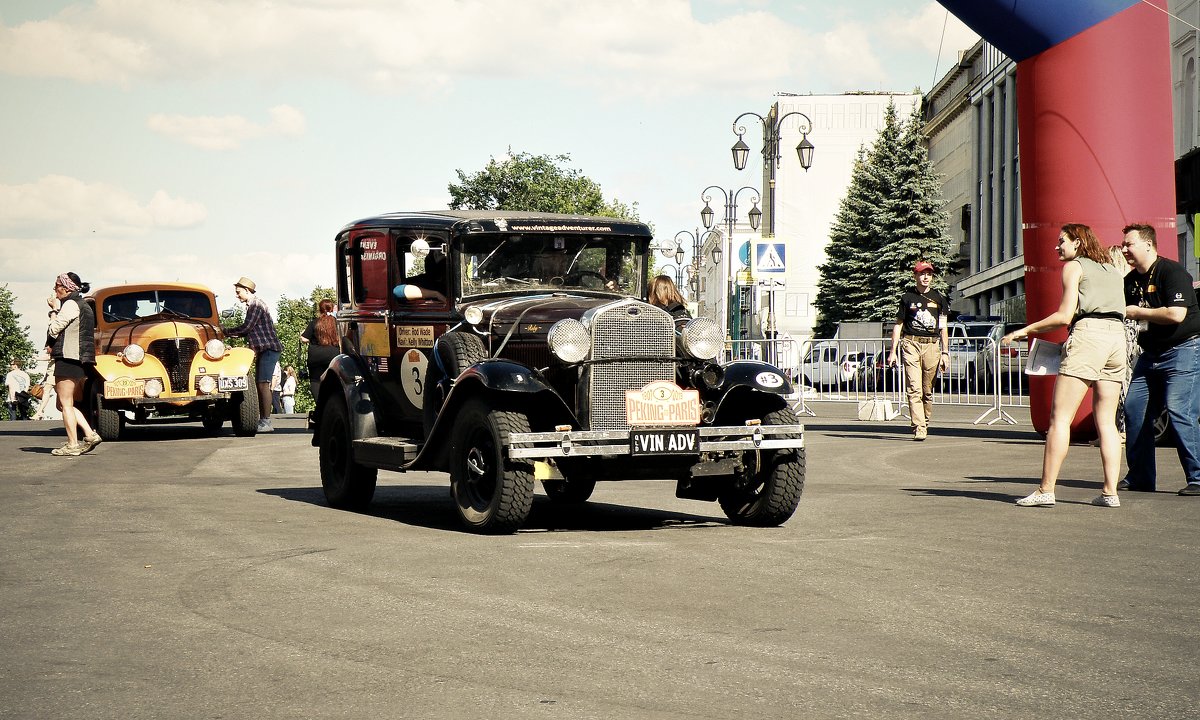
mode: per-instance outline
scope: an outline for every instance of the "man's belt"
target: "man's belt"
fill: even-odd
[[[931,337],[919,336],[905,334],[901,337],[921,344],[930,344],[940,342],[940,338],[935,336]]]

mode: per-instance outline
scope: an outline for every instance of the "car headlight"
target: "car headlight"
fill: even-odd
[[[483,310],[477,306],[473,306],[466,309],[464,317],[467,322],[472,325],[478,325],[483,320],[484,316]]]
[[[204,353],[207,358],[211,360],[218,360],[224,357],[226,350],[225,344],[219,339],[214,338],[205,343],[204,349]]]
[[[198,380],[197,389],[204,394],[211,394],[217,389],[217,382],[215,378],[211,376],[205,375]]]
[[[161,380],[156,378],[146,380],[145,390],[145,394],[147,397],[154,398],[159,397],[163,391],[163,384]]]
[[[566,319],[556,322],[550,329],[547,336],[549,348],[554,355],[564,362],[571,364],[579,362],[588,357],[591,347],[591,340],[589,332],[579,320],[573,319]]]
[[[136,344],[130,344],[125,347],[120,354],[126,364],[134,366],[138,365],[144,360],[145,352],[143,348]]]
[[[720,326],[712,318],[700,317],[689,321],[684,327],[680,336],[681,345],[685,353],[694,358],[708,360],[716,358],[720,353],[724,339],[724,335]]]

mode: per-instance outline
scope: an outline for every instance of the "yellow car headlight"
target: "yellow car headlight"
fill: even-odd
[[[208,341],[204,347],[204,353],[207,358],[211,360],[218,360],[224,357],[226,353],[226,345],[219,339],[214,338]]]
[[[162,381],[156,378],[153,378],[146,381],[145,390],[145,394],[147,397],[154,398],[158,397],[162,394],[164,387]]]
[[[132,366],[139,365],[144,359],[145,351],[140,345],[134,344],[129,344],[121,351],[120,355],[125,363]]]
[[[198,380],[197,388],[201,394],[212,394],[217,389],[217,382],[214,377],[205,375]]]

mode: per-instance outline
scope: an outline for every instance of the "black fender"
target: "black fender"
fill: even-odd
[[[570,423],[574,427],[580,426],[568,403],[537,372],[522,364],[503,359],[488,359],[469,367],[454,381],[420,452],[407,469],[444,469],[453,421],[461,407],[470,399],[483,395],[500,405],[508,399],[530,409],[526,411],[534,428]]]
[[[736,417],[749,409],[753,411],[747,416],[758,416],[787,405],[786,397],[793,392],[793,387],[785,372],[774,366],[764,362],[751,360],[739,360],[723,366],[723,375],[719,384],[715,389],[715,399],[717,424],[722,424],[722,418],[731,417],[739,424],[744,418]],[[708,399],[713,399],[711,394]]]
[[[342,354],[333,359],[322,377],[312,421],[314,430],[311,441],[312,446],[319,446],[319,433],[323,414],[329,402],[341,398],[346,404],[355,439],[374,437],[378,434],[372,393],[368,383],[369,373],[359,357]]]

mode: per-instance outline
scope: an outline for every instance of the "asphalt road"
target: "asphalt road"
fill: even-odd
[[[1011,503],[1036,484],[1042,446],[1027,426],[979,428],[941,409],[929,442],[912,443],[901,423],[862,423],[825,407],[808,420],[808,485],[796,516],[780,529],[730,527],[716,505],[675,499],[670,482],[607,483],[581,509],[564,510],[539,497],[526,530],[510,537],[479,537],[459,531],[443,474],[384,474],[370,514],[335,511],[323,504],[315,454],[300,419],[276,419],[279,432],[250,439],[204,437],[198,425],[147,428],[78,459],[52,457],[63,431],[51,423],[0,423],[0,608],[0,718],[699,718],[1195,718],[1198,711],[1200,498],[1177,497],[1183,474],[1171,451],[1160,451],[1160,493],[1124,493],[1119,510],[1087,505],[1098,492],[1099,456],[1094,447],[1073,447],[1054,509],[1020,509]]]

